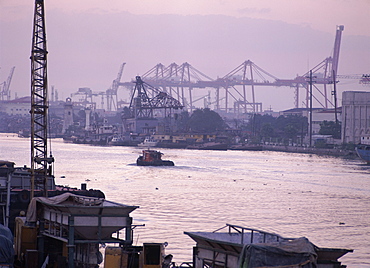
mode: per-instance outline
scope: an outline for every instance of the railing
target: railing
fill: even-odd
[[[111,233],[110,238],[102,238],[103,228],[107,227],[104,223],[110,219],[119,218],[123,218],[127,221],[126,216],[108,215],[80,214],[72,214],[59,211],[49,210],[44,212],[43,219],[43,226],[42,230],[43,234],[50,236],[63,241],[68,241],[70,232],[74,233],[78,230],[80,231],[84,229],[84,227],[96,229],[96,233],[92,233],[92,237],[87,237],[83,235],[77,240],[82,241],[110,241],[118,243],[122,242],[126,243],[130,243],[133,236],[133,228],[126,222],[126,224],[120,223],[113,221],[112,225],[108,224],[108,228],[112,226],[114,230],[116,225],[120,224],[120,229]],[[120,237],[122,235],[122,230],[125,230],[124,239]]]
[[[220,228],[212,232],[215,233],[225,228],[228,228],[228,233],[231,234],[235,233],[240,234],[240,243],[243,244],[248,243],[252,244],[256,236],[262,237],[262,241],[263,243],[267,242],[268,238],[269,242],[276,241],[276,242],[285,240],[292,240],[292,238],[285,238],[277,234],[273,233],[271,233],[256,229],[252,228],[248,228],[240,226],[230,224],[226,224],[226,226]],[[244,241],[247,236],[245,234],[249,234],[248,241]]]

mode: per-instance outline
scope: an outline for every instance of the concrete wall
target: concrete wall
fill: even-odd
[[[158,125],[158,120],[156,119],[127,119],[125,123],[125,132],[131,132],[150,135],[154,134]]]
[[[354,91],[347,91],[342,93],[342,142],[347,143],[351,142],[356,144],[360,143],[361,137],[366,134],[370,134],[370,92]]]

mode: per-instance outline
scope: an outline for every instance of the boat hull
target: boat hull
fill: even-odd
[[[148,150],[150,149],[146,150],[143,150],[143,155],[138,157],[137,160],[137,165],[140,166],[174,166],[174,162],[173,162],[169,160],[162,160],[161,156],[164,154],[159,151],[153,150]]]
[[[189,145],[185,142],[181,143],[171,142],[158,142],[156,146],[156,147],[163,148],[180,149],[184,149]]]
[[[155,147],[157,146],[157,142],[144,142],[146,143],[141,143],[137,144],[137,147],[144,148],[148,148]]]
[[[358,156],[368,164],[370,164],[370,146],[360,145],[362,146],[357,146],[355,149]]]
[[[196,144],[187,146],[187,149],[205,150],[225,150],[225,152],[228,148],[228,144],[226,143],[210,142],[206,142],[208,143]]]
[[[245,144],[243,145],[231,145],[228,149],[233,150],[237,150],[254,151],[262,151],[263,149],[264,148],[260,145]]]
[[[143,161],[140,156],[137,160],[137,165],[140,166],[174,166],[174,162],[169,160],[163,160],[147,161]]]

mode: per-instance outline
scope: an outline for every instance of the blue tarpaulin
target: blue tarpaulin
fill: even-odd
[[[0,265],[3,264],[12,265],[13,263],[14,257],[13,236],[9,228],[5,227],[4,225],[0,224]]]

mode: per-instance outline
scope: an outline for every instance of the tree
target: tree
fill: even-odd
[[[320,122],[320,127],[319,134],[324,135],[333,135],[331,136],[335,139],[340,139],[341,137],[341,126],[340,122],[336,123],[333,121],[328,121],[324,120],[321,124]]]
[[[285,140],[291,140],[296,143],[298,140],[302,140],[302,137],[306,135],[308,128],[308,122],[307,117],[300,116],[296,115],[280,116],[276,118],[270,115],[266,115],[254,114],[247,125],[250,132],[255,139],[260,139],[277,138]],[[297,138],[300,136],[300,139]]]
[[[286,139],[290,139],[294,142],[296,142],[298,136],[302,137],[307,134],[308,124],[308,122],[307,117],[305,117],[298,115],[290,115],[286,116],[279,116],[276,121],[275,124],[275,128],[281,138]]]
[[[132,118],[133,116],[130,109],[128,108],[130,107],[125,106],[125,108],[124,106],[121,114],[121,118],[124,119]]]
[[[183,111],[179,114],[174,114],[174,116],[176,127],[176,131],[179,132],[188,132],[189,127],[188,124],[190,117],[188,112],[187,111]]]
[[[295,124],[287,124],[284,128],[284,136],[289,139],[293,139],[294,140],[297,136],[299,130],[293,125]]]
[[[269,138],[274,137],[275,133],[274,135],[274,128],[273,128],[271,123],[264,123],[261,129],[261,132],[260,133],[262,138]]]
[[[266,115],[254,114],[249,121],[247,125],[247,130],[250,131],[251,135],[255,137],[259,137],[261,136],[267,138],[267,137],[271,137],[275,136],[274,131],[268,130],[269,126],[271,126],[274,130],[274,125],[276,120],[277,119],[270,115]]]
[[[214,111],[213,111],[208,108],[203,108],[205,109],[197,109],[193,112],[188,121],[189,129],[190,131],[202,133],[207,133],[224,130],[226,127],[226,125],[224,121],[219,114]]]

